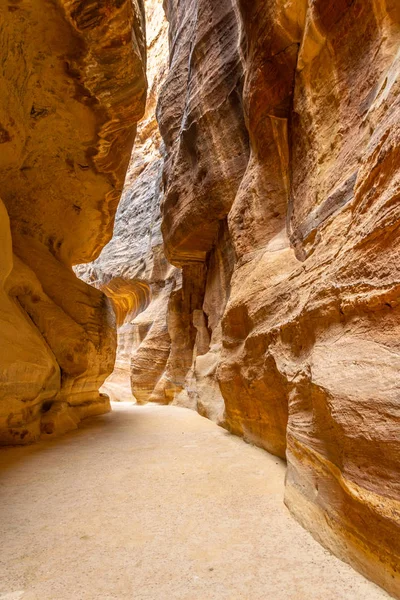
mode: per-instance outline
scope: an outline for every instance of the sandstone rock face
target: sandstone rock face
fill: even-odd
[[[111,299],[117,318],[118,345],[115,369],[102,388],[114,401],[132,400],[142,403],[152,400],[164,402],[159,390],[162,383],[171,345],[167,322],[168,307],[171,294],[180,287],[180,271],[169,263],[164,255],[161,228],[160,200],[163,162],[161,151],[161,138],[155,115],[158,94],[167,72],[168,50],[168,26],[162,5],[158,0],[145,0],[146,20],[148,96],[145,113],[138,127],[137,136],[129,167],[121,200],[116,214],[113,238],[96,260],[89,264],[79,266],[75,270],[82,279],[102,291]]]
[[[182,270],[182,288],[171,295],[168,323],[171,345],[163,391],[165,401],[192,406],[237,434],[288,460],[286,502],[292,512],[323,544],[400,598],[400,424],[399,401],[400,383],[398,236],[400,217],[400,4],[395,0],[362,0],[326,2],[315,0],[236,0],[165,0],[165,7],[170,26],[170,69],[159,99],[158,118],[166,149],[163,177],[162,226],[167,258]]]
[[[230,0],[220,2],[172,0],[164,3],[169,24],[170,50],[170,70],[159,97],[158,118],[166,149],[163,177],[164,193],[162,204],[163,223],[162,227],[167,257],[174,265],[182,267],[182,289],[172,298],[168,323],[172,344],[164,390],[166,401],[196,408],[202,414],[222,422],[224,406],[216,375],[222,344],[221,320],[228,297],[234,258],[234,251],[226,221],[248,162],[249,146],[242,106],[243,68],[238,45],[239,23]]]
[[[88,3],[75,0],[59,0],[53,4],[43,0],[35,0],[29,3],[1,2],[0,54],[6,58],[1,65],[0,132],[1,231],[0,246],[0,443],[29,443],[45,433],[50,435],[76,426],[81,418],[109,410],[109,399],[97,391],[113,367],[115,352],[114,322],[107,299],[102,293],[79,280],[72,271],[72,265],[95,258],[111,236],[115,211],[120,196],[138,121],[143,113],[146,89],[143,6],[135,0]]]

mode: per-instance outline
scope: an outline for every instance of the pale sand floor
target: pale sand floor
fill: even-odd
[[[386,594],[326,551],[292,519],[283,502],[285,465],[274,457],[247,444],[190,410],[150,405],[141,408],[122,403],[111,414],[88,421],[77,431],[55,440],[24,448],[8,448],[0,451],[0,600],[25,600],[221,600],[366,600],[388,598]]]

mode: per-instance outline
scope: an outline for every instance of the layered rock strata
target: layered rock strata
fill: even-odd
[[[160,96],[158,118],[166,149],[163,178],[162,225],[167,258],[183,272],[182,290],[173,295],[168,322],[172,344],[166,370],[165,401],[186,404],[213,418],[237,434],[288,460],[286,502],[292,512],[321,542],[394,594],[400,597],[400,468],[398,298],[400,151],[399,119],[400,111],[400,8],[396,0],[296,1],[165,0],[165,7],[170,26],[170,70]]]
[[[111,237],[114,217],[121,192],[138,121],[143,113],[146,93],[144,19],[141,1],[84,2],[72,0],[17,2],[11,0],[1,5],[0,49],[4,60],[0,69],[1,88],[0,109],[1,254],[0,261],[0,443],[29,443],[44,433],[50,435],[75,427],[81,418],[109,410],[109,399],[97,391],[114,366],[115,338],[113,318],[105,295],[79,280],[72,271],[72,265],[92,260]]]
[[[400,10],[394,0],[356,0],[330,3],[302,0],[291,1],[165,0],[164,5],[169,25],[169,70],[159,96],[157,116],[165,148],[149,153],[138,184],[129,183],[118,217],[112,259],[106,250],[90,275],[114,300],[120,325],[118,365],[140,403],[150,400],[189,406],[250,441],[288,460],[286,502],[291,511],[323,544],[395,595],[400,596],[399,384],[398,303],[399,276],[397,272],[399,209],[399,84]],[[163,158],[161,207],[164,250],[161,245],[157,212],[162,153]],[[157,138],[144,127],[144,148]],[[146,244],[132,243],[132,231],[146,238]]]

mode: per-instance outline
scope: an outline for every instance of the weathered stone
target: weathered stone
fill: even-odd
[[[157,97],[167,72],[168,44],[167,22],[161,3],[157,0],[146,0],[147,57],[148,97],[144,116],[139,124],[135,146],[128,170],[123,194],[116,215],[113,238],[94,262],[75,269],[79,276],[104,292],[112,301],[117,318],[118,345],[115,369],[102,388],[115,401],[129,400],[144,403],[150,399],[164,402],[161,391],[155,389],[163,377],[171,346],[167,323],[167,316],[170,294],[180,287],[181,273],[167,261],[164,254],[161,232],[160,198],[163,163],[161,152],[161,138],[155,116]]]
[[[149,45],[151,92],[116,222],[114,240],[85,272],[114,301],[119,327],[118,367],[107,384],[121,398],[134,394],[140,404],[152,400],[191,407],[249,441],[287,460],[286,503],[292,512],[324,545],[400,598],[400,509],[399,366],[399,265],[400,113],[400,8],[396,0],[289,0],[164,0],[169,27],[169,71],[164,66],[166,24],[160,20],[154,0],[147,1],[152,41]],[[28,295],[19,293],[20,302],[35,323],[53,313],[52,300],[66,312],[62,328],[73,318],[74,345],[82,343],[83,320],[73,309],[65,309],[49,278],[42,276],[36,294],[41,313]],[[62,347],[57,349],[55,366],[75,375],[82,366]],[[52,356],[42,355],[40,368],[51,374]],[[0,139],[10,144],[9,124],[1,122]],[[23,261],[34,269],[35,245]],[[158,96],[157,114],[164,147],[158,133],[154,115]],[[34,107],[34,119],[42,118],[41,106]],[[160,239],[160,203],[164,248]]]
[[[392,593],[400,596],[400,492],[399,488],[400,454],[398,401],[400,356],[398,337],[399,246],[398,242],[400,173],[399,96],[400,8],[395,0],[339,2],[262,0],[212,3],[205,0],[168,0],[165,4],[170,26],[170,71],[160,97],[159,120],[167,151],[164,170],[163,229],[167,257],[183,269],[183,296],[174,300],[173,320],[169,314],[173,379],[166,400],[192,407],[221,422],[221,406],[225,406],[224,426],[289,461],[285,500],[293,513],[323,543]],[[245,118],[250,144],[249,158],[242,114]],[[212,390],[217,380],[223,397]],[[239,97],[244,73],[243,103]],[[193,264],[202,264],[207,274]],[[184,303],[185,290],[191,301]],[[239,53],[238,32],[242,34]]]
[[[111,236],[115,211],[121,192],[138,121],[143,112],[146,91],[144,29],[144,17],[140,2],[127,0],[103,3],[63,0],[56,3],[36,0],[28,3],[1,2],[0,52],[5,59],[0,69],[1,94],[0,103],[1,263],[0,404],[0,443],[29,443],[44,433],[53,434],[75,427],[81,418],[109,410],[109,399],[97,391],[113,367],[115,351],[114,324],[107,297],[78,279],[70,268],[76,263],[93,259]]]

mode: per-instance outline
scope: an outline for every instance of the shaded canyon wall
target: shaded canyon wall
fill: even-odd
[[[73,272],[72,265],[93,260],[111,237],[115,213],[122,189],[138,121],[143,113],[146,94],[144,16],[141,0],[127,0],[102,3],[86,3],[75,0],[16,2],[0,2],[1,19],[0,46],[3,59],[0,69],[1,93],[0,104],[0,385],[0,444],[31,443],[43,434],[51,435],[76,427],[81,418],[109,410],[109,399],[97,391],[113,368],[115,353],[114,320],[105,295],[79,280]]]

